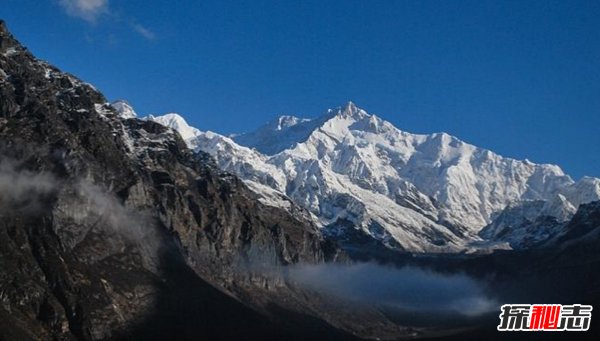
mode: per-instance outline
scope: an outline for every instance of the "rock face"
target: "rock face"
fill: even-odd
[[[600,239],[600,201],[595,201],[581,206],[573,217],[566,226],[565,230],[561,235],[557,236],[556,241],[558,245],[562,245],[566,243],[572,244],[575,242],[579,241],[597,246],[597,244]]]
[[[539,245],[559,233],[581,204],[600,199],[600,179],[587,177],[575,182],[557,166],[510,159],[464,142],[445,133],[421,135],[401,131],[388,122],[357,107],[352,102],[342,107],[328,110],[325,114],[314,119],[301,119],[285,115],[250,133],[228,137],[214,133],[196,131],[185,138],[188,147],[211,154],[220,167],[241,177],[269,205],[282,208],[299,207],[306,210],[313,221],[329,235],[346,240],[347,223],[390,248],[413,252],[443,252],[450,253],[495,248],[523,249]],[[176,121],[171,113],[168,120],[157,116],[148,118],[186,133],[193,131],[180,116]]]
[[[293,302],[297,297],[282,280],[270,280],[247,271],[256,265],[273,267],[300,262],[320,262],[336,256],[335,248],[324,241],[310,222],[292,217],[287,211],[262,205],[238,178],[218,170],[209,155],[190,151],[179,135],[158,123],[119,116],[100,93],[90,85],[35,58],[13,38],[1,21],[0,32],[0,319],[0,339],[101,339],[143,335],[179,335],[217,339],[245,335],[286,337],[287,333],[256,312],[277,306],[277,291]],[[325,335],[338,335],[334,329],[315,321]],[[308,304],[291,303],[283,308],[305,309]]]

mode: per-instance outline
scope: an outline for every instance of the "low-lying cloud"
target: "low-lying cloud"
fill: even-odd
[[[467,316],[476,316],[497,309],[496,302],[485,294],[483,285],[477,281],[463,274],[443,274],[412,267],[397,268],[371,263],[360,263],[347,265],[333,264],[301,265],[290,267],[288,273],[289,279],[298,284],[312,290],[341,299],[361,304],[391,308],[407,311],[412,311],[442,313],[457,313]]]
[[[24,209],[28,209],[33,210],[38,208],[41,198],[54,192],[58,183],[52,174],[44,172],[33,172],[25,169],[21,169],[19,163],[11,159],[2,159],[0,162],[0,214],[3,210]]]
[[[135,246],[142,256],[142,260],[146,269],[155,270],[158,264],[158,257],[160,245],[160,239],[155,219],[149,212],[128,207],[113,194],[107,192],[102,188],[86,180],[81,180],[73,186],[74,193],[62,195],[54,212],[55,220],[60,233],[63,229],[67,230],[64,242],[71,247],[79,243],[87,234],[92,233],[103,235],[105,243],[110,247],[110,252],[119,252],[126,245]],[[72,226],[88,227],[85,229],[74,229],[81,232],[74,234]]]
[[[52,214],[54,226],[57,232],[63,236],[63,244],[70,248],[74,247],[79,243],[91,232],[106,236],[104,242],[116,252],[126,245],[135,246],[142,256],[146,268],[155,269],[158,263],[157,259],[160,243],[155,218],[148,212],[128,207],[113,194],[84,179],[68,182],[62,181],[49,172],[39,172],[28,170],[18,161],[7,158],[0,158],[0,217],[16,214]]]

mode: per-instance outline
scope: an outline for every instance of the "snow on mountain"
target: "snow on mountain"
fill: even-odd
[[[115,109],[115,110],[120,117],[126,119],[135,118],[137,117],[137,113],[135,112],[133,108],[127,101],[123,100],[118,100],[111,103],[110,106]]]
[[[190,147],[191,148],[195,149],[196,146],[193,145],[193,139],[198,136],[202,134],[202,133],[199,129],[192,127],[187,123],[183,117],[176,113],[169,113],[164,115],[155,117],[156,116],[150,115],[144,119],[153,121],[176,130]]]
[[[562,202],[559,198],[558,200],[550,202],[541,200],[530,200],[511,203],[488,225],[481,230],[480,236],[487,240],[501,240],[506,241],[510,244],[512,248],[519,249],[529,248],[545,241],[557,235],[564,228],[565,217],[557,217],[552,214],[551,209],[557,209],[564,212],[563,206],[552,207]],[[572,206],[569,202],[563,201],[564,207],[568,212],[569,219],[576,212],[571,210]],[[558,197],[564,200],[564,196],[560,195]]]
[[[302,119],[292,116],[285,115],[271,121],[259,128],[253,132],[232,136],[232,137],[238,144],[256,149],[262,153],[272,155],[285,149],[293,147],[296,142],[305,140],[318,125],[324,123],[319,120]]]
[[[399,130],[390,123],[357,107],[351,102],[343,107],[331,109],[317,119],[302,119],[291,116],[283,116],[268,123],[254,132],[228,137],[191,128],[179,116],[175,120],[171,115],[150,118],[178,130],[191,148],[202,150],[212,155],[222,169],[235,173],[261,195],[264,202],[276,206],[289,205],[289,201],[279,199],[287,197],[295,204],[307,210],[318,225],[334,233],[338,226],[350,223],[389,247],[418,252],[453,252],[472,249],[472,245],[485,245],[484,241],[505,242],[517,248],[535,244],[552,234],[539,233],[530,238],[524,234],[537,232],[536,223],[549,225],[542,217],[553,217],[558,224],[569,219],[580,204],[600,199],[600,179],[588,178],[575,182],[557,166],[504,158],[488,150],[473,146],[445,133],[425,135],[412,134]]]
[[[189,144],[206,152],[213,156],[218,162],[221,168],[236,174],[243,179],[266,185],[270,188],[284,193],[287,180],[285,174],[274,165],[267,162],[269,158],[253,149],[239,145],[229,138],[209,131],[200,134],[192,141]]]

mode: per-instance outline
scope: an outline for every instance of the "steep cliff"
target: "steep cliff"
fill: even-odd
[[[275,267],[300,262],[316,263],[336,256],[335,248],[323,241],[311,223],[294,218],[286,211],[260,204],[240,180],[217,169],[209,155],[189,151],[179,135],[157,123],[120,117],[95,88],[36,58],[14,39],[2,21],[0,27],[0,230],[0,336],[9,339],[100,339],[142,335],[206,336],[217,339],[245,335],[287,337],[301,330],[309,334],[313,331],[302,326],[306,321],[318,333],[339,335],[334,329],[308,316],[294,315],[294,307],[305,311],[310,304],[299,305],[297,296],[282,277],[268,277],[254,271],[259,267]],[[276,324],[265,315],[286,308],[289,325]],[[288,302],[278,303],[281,295],[289,296]]]

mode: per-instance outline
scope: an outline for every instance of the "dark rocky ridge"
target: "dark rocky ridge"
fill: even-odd
[[[312,336],[349,337],[320,320],[351,329],[353,319],[369,320],[371,313],[331,314],[319,296],[310,297],[281,278],[265,277],[250,271],[257,263],[271,267],[301,262],[316,263],[339,257],[336,248],[322,239],[311,224],[296,219],[284,211],[262,206],[240,180],[217,169],[207,155],[191,153],[176,133],[156,123],[118,117],[100,93],[91,86],[35,58],[11,36],[4,23],[0,23],[0,181],[0,284],[0,339],[100,339],[143,336],[153,338],[164,336],[193,338],[228,339],[232,337],[303,338]],[[395,329],[384,321],[374,321],[382,327]],[[273,316],[285,320],[287,324],[273,322]]]

